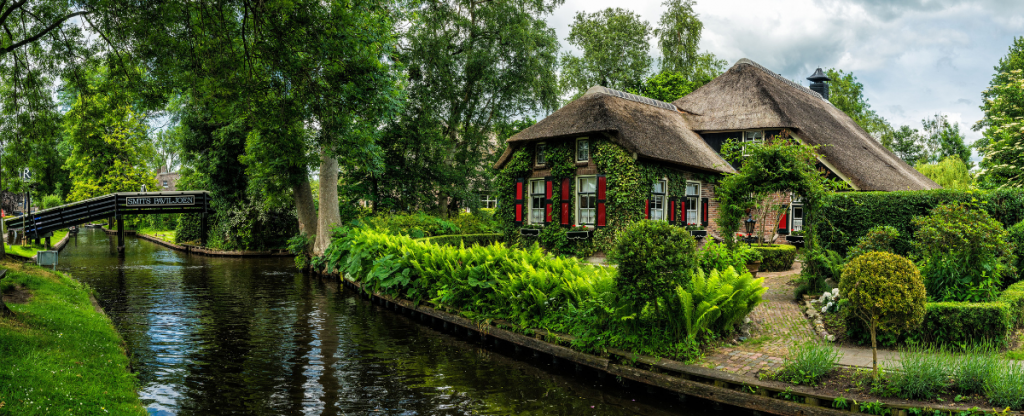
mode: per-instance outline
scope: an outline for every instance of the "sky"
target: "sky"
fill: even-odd
[[[694,9],[705,26],[700,47],[733,64],[741,58],[748,58],[789,79],[808,85],[806,78],[818,67],[839,69],[853,73],[864,86],[864,94],[872,108],[895,127],[905,124],[920,130],[922,119],[940,112],[959,125],[969,144],[982,136],[970,128],[984,116],[979,108],[982,91],[987,88],[999,59],[1006,55],[1015,36],[1024,36],[1024,0],[790,0],[778,1],[756,0],[697,0]],[[567,0],[547,20],[554,27],[564,50],[576,52],[566,41],[574,14],[579,11],[590,13],[609,7],[619,7],[632,10],[655,27],[663,11],[662,0]],[[651,54],[659,57],[656,40],[651,38]]]

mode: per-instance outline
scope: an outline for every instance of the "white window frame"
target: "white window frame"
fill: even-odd
[[[684,196],[687,208],[684,212],[683,222],[687,225],[701,225],[701,211],[701,182],[697,181],[690,181],[688,180],[684,189]],[[693,201],[693,209],[695,222],[691,223],[689,220],[690,206],[690,201],[691,197]],[[691,195],[687,192],[690,184],[696,185],[697,190],[695,195]]]
[[[535,150],[535,158],[534,162],[536,166],[546,166],[546,143],[542,142],[536,145]],[[543,157],[543,161],[541,160]]]
[[[588,137],[581,137],[576,139],[576,149],[575,153],[576,157],[576,162],[590,162],[590,156],[592,152],[591,143]],[[583,159],[580,158],[580,150],[579,145],[581,141],[587,142],[587,157]]]
[[[669,191],[669,184],[667,178],[657,179],[654,184],[652,184],[650,200],[650,214],[649,216],[651,220],[660,220],[667,221],[667,217],[665,211],[667,206],[667,202]],[[659,194],[654,193],[654,185],[659,182],[664,183],[663,192]],[[655,208],[658,195],[661,197],[660,204],[661,208]],[[660,218],[656,218],[655,210],[660,210]]]
[[[546,188],[545,181],[543,178],[531,179],[527,181],[527,197],[528,199],[527,224],[535,224],[544,225],[545,214],[543,204],[539,207],[534,206],[534,195],[540,195],[541,200],[546,199]],[[533,194],[533,183],[540,183],[542,191],[540,194]],[[539,209],[541,213],[540,220],[539,222],[534,222],[533,217],[533,211]]]
[[[746,151],[746,145],[748,142],[753,143],[764,143],[764,130],[746,130],[742,131],[741,140],[743,152],[743,156],[750,156]],[[756,134],[758,137],[748,138],[748,134]]]
[[[791,194],[791,200],[789,216],[789,229],[790,233],[798,231],[802,231],[804,221],[806,214],[802,196],[795,194]],[[801,214],[799,218],[799,226],[797,220],[796,211],[797,207],[801,210]]]
[[[491,199],[491,193],[481,193],[481,204],[482,204],[481,208],[489,208],[493,209],[497,207],[497,199]]]
[[[583,226],[588,228],[592,228],[596,227],[597,206],[598,184],[598,179],[596,175],[582,175],[576,177],[576,189],[574,198],[575,204],[575,215],[573,223],[574,225]],[[592,208],[587,208],[587,210],[592,210],[593,212],[592,216],[593,222],[589,224],[582,223],[583,215],[582,200],[583,188],[581,182],[582,179],[594,179],[594,193],[593,191],[594,204]]]

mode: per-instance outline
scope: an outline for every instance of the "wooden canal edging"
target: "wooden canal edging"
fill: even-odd
[[[842,410],[831,407],[838,397],[824,395],[809,387],[779,382],[745,378],[729,373],[662,358],[632,354],[626,351],[611,349],[605,357],[581,352],[562,345],[571,343],[574,337],[542,330],[521,328],[514,324],[499,320],[484,324],[438,309],[374,292],[371,299],[400,313],[418,317],[422,321],[440,322],[447,330],[450,326],[499,345],[501,341],[513,344],[517,351],[523,348],[550,355],[554,361],[563,360],[623,379],[661,388],[679,394],[681,398],[691,396],[738,407],[788,416],[847,415],[859,413],[858,402],[850,398],[845,398],[850,410]],[[883,402],[872,402],[872,406],[878,403],[893,416],[907,416],[912,408],[922,408],[920,404],[891,400]],[[970,409],[947,406],[931,405],[923,408],[949,414],[959,414]],[[341,278],[341,282],[351,288],[366,294],[360,283]],[[800,402],[778,398],[781,393]],[[1017,416],[1024,414],[1020,412],[998,413]]]
[[[227,251],[215,250],[198,246],[186,244],[175,244],[147,234],[130,231],[133,234],[137,237],[172,249],[186,252],[190,254],[194,254],[215,257],[294,257],[294,255],[286,250],[256,251]],[[109,234],[114,234],[116,231],[105,229],[103,230]]]

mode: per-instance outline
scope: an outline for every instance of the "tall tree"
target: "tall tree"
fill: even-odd
[[[881,138],[881,143],[887,148],[894,153],[912,167],[920,161],[927,162],[929,158],[925,143],[926,138],[916,129],[912,129],[909,125],[903,125],[896,129],[891,129],[884,132]]]
[[[826,70],[826,74],[831,80],[829,84],[829,101],[852,118],[855,122],[876,139],[880,141],[883,134],[891,129],[887,121],[876,113],[871,107],[864,95],[864,87],[852,73],[847,73],[839,69],[831,68]]]
[[[982,93],[983,98],[981,108],[984,113],[984,118],[974,125],[973,130],[983,130],[983,137],[974,144],[982,158],[980,165],[982,170],[979,176],[979,185],[985,188],[1021,187],[1024,183],[1024,133],[1019,130],[1020,120],[1024,119],[1024,50],[1024,37],[1016,37],[1007,54],[995,67],[996,73],[990,83],[990,87]]]
[[[699,43],[701,39],[703,24],[699,19],[693,8],[696,3],[692,0],[667,0],[661,4],[667,8],[659,20],[658,28],[654,30],[662,56],[660,63],[661,72],[669,71],[678,73],[686,79],[701,85],[705,84],[724,72],[727,61],[716,58],[711,52],[699,53]]]
[[[650,47],[649,40],[652,30],[650,24],[632,11],[619,8],[608,8],[592,14],[577,12],[566,40],[581,50],[583,56],[575,56],[565,52],[561,59],[561,82],[563,92],[573,96],[579,96],[592,86],[598,85],[620,90],[640,90],[644,79],[650,71],[653,60],[649,53]]]
[[[937,163],[929,163],[919,162],[914,168],[945,189],[958,189],[963,190],[975,188],[975,180],[968,167],[958,156],[947,156]]]
[[[410,27],[404,35],[399,60],[408,67],[409,80],[407,112],[388,130],[387,161],[387,178],[377,175],[373,179],[377,195],[404,189],[417,193],[436,195],[436,205],[441,216],[447,216],[450,209],[475,199],[475,190],[470,181],[486,176],[488,156],[496,151],[495,126],[528,115],[555,108],[559,92],[556,74],[559,45],[554,31],[544,20],[563,0],[499,0],[484,2],[465,0],[435,0],[426,2],[411,15]]]
[[[923,129],[926,136],[926,142],[928,149],[929,161],[935,163],[939,162],[949,156],[955,156],[960,158],[969,169],[973,167],[973,162],[970,161],[971,152],[969,147],[965,143],[965,137],[960,131],[958,123],[950,123],[947,116],[937,113],[933,118],[926,118],[922,120]]]

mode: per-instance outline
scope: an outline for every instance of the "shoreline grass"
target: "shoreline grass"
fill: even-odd
[[[163,241],[171,243],[175,243],[175,238],[176,230],[162,230],[147,228],[137,229],[137,233],[144,234],[152,237],[157,238]]]
[[[0,267],[8,269],[7,277],[0,282],[0,291],[7,293],[19,288],[26,288],[33,296],[24,304],[9,303],[8,307],[16,314],[14,318],[0,318],[0,410],[0,414],[47,415],[60,413],[91,414],[145,415],[146,411],[137,395],[138,382],[135,375],[128,371],[129,360],[122,347],[123,342],[107,317],[94,309],[90,300],[88,287],[69,277],[33,266],[5,260]]]
[[[28,258],[35,256],[37,252],[45,250],[45,240],[41,239],[44,244],[37,245],[33,244],[29,244],[24,246],[18,245],[4,244],[6,254],[12,254]],[[55,245],[69,233],[67,229],[54,231],[51,240],[51,244]]]

